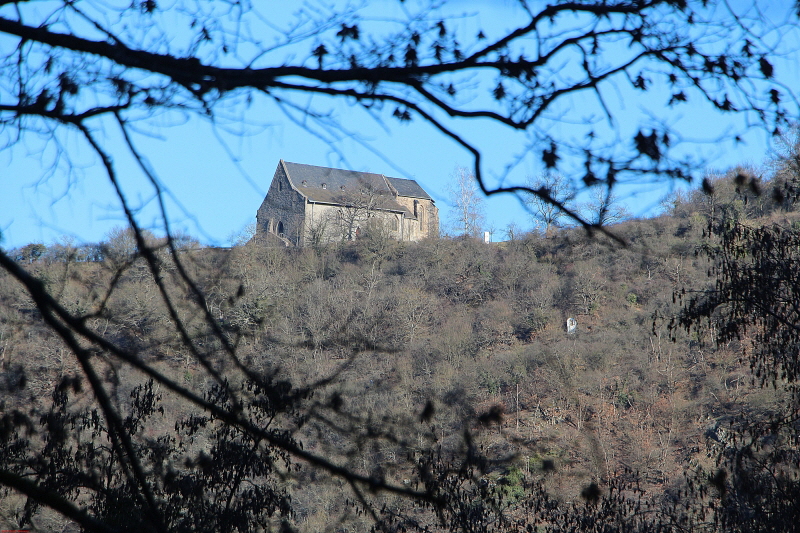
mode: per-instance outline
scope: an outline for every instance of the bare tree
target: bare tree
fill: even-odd
[[[591,221],[598,226],[605,226],[623,221],[631,217],[630,213],[621,202],[617,196],[612,190],[596,187],[590,191],[590,199],[580,207],[585,219]]]
[[[462,235],[476,237],[480,234],[484,221],[484,201],[473,174],[467,169],[463,167],[456,167],[449,191],[449,198],[453,208],[452,225],[456,233]]]
[[[549,234],[551,228],[559,226],[559,221],[568,216],[565,209],[573,209],[572,204],[575,198],[575,192],[572,182],[559,173],[549,173],[538,179],[531,179],[529,185],[535,193],[525,200],[535,222],[542,227],[545,235]]]
[[[326,206],[315,219],[307,222],[306,230],[306,239],[313,246],[334,242],[346,242],[355,240],[365,232],[368,225],[373,226],[374,219],[384,220],[390,217],[387,208],[397,209],[398,205],[390,206],[390,201],[387,196],[388,191],[379,190],[370,183],[364,182],[358,184],[357,188],[343,189],[335,195],[336,207]]]
[[[365,182],[358,190],[344,192],[340,199],[342,206],[337,211],[337,219],[334,223],[338,229],[339,236],[342,242],[354,240],[359,237],[365,229],[368,221],[379,213],[385,200],[384,196]]]
[[[256,236],[257,230],[257,225],[255,220],[251,220],[242,228],[238,231],[231,234],[228,239],[229,243],[233,246],[242,246],[246,244]]]

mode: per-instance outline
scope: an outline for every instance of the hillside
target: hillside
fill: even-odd
[[[381,528],[438,526],[432,509],[381,489],[386,484],[415,490],[426,485],[424,473],[455,467],[472,454],[481,458],[450,492],[474,506],[479,493],[522,529],[534,502],[549,502],[551,513],[601,512],[582,503],[614,495],[613,486],[663,509],[675,504],[697,467],[713,473],[719,446],[725,447],[730,421],[744,412],[780,412],[787,392],[758,386],[739,341],[717,346],[715,329],[669,328],[688,296],[715,286],[713,267],[702,246],[718,246],[718,221],[797,228],[798,216],[774,190],[785,186],[775,181],[758,194],[735,181],[735,175],[714,182],[716,194],[676,197],[669,213],[653,219],[633,220],[609,228],[625,245],[572,228],[491,245],[467,239],[436,239],[408,245],[368,237],[354,243],[299,249],[252,244],[221,250],[188,247],[179,253],[180,262],[200,290],[208,317],[197,311],[198,297],[161,246],[152,256],[162,264],[158,286],[145,259],[133,255],[88,262],[42,256],[25,262],[25,268],[80,322],[145,365],[221,406],[231,401],[214,376],[224,377],[247,398],[268,394],[270,405],[254,402],[239,408],[287,443],[375,481],[376,493],[364,493],[321,466],[276,452],[270,470],[246,474],[269,485],[276,506],[265,527],[278,518],[300,531],[369,530],[380,512]],[[4,270],[0,275],[0,345],[2,364],[4,431],[0,459],[29,476],[49,476],[35,464],[57,464],[49,445],[54,419],[82,435],[62,435],[64,449],[84,450],[89,442],[101,442],[109,429],[79,413],[90,406],[89,388],[72,380],[85,372],[21,285]],[[195,408],[162,386],[147,390],[145,374],[96,348],[87,348],[101,378],[109,384],[113,402],[129,417],[132,437],[151,476],[170,468],[193,470],[203,457],[224,458],[222,441],[256,449],[265,444],[218,429]],[[0,502],[0,524],[12,526],[31,519],[42,529],[54,529],[64,518],[24,506],[24,497],[9,495]],[[74,497],[93,484],[50,476],[49,484]],[[240,491],[224,484],[202,489],[224,501]],[[249,374],[267,382],[273,392],[237,386]],[[491,522],[488,510],[482,519],[487,530],[509,528],[511,523]],[[61,458],[77,473],[91,462],[80,454],[76,464]],[[111,486],[116,478],[98,468],[95,475]],[[565,324],[568,317],[577,319],[577,331],[567,334]],[[13,413],[33,422],[9,425]],[[108,518],[100,498],[93,510]],[[163,459],[152,459],[159,445],[165,450]]]

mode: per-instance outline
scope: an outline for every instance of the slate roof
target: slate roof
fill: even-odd
[[[379,193],[391,194],[390,190],[382,175],[377,174],[309,165],[296,163],[284,162],[285,168],[290,180],[295,187],[309,189],[309,191],[340,191],[343,186],[345,190],[355,188],[359,189],[366,187]],[[326,184],[326,189],[322,189],[322,184]],[[315,200],[316,198],[309,197],[309,199]],[[327,198],[326,194],[321,195]]]
[[[353,195],[360,195],[362,190],[367,189],[378,196],[375,208],[403,213],[406,218],[413,218],[413,214],[408,209],[394,200],[394,190],[401,196],[426,199],[431,199],[415,181],[397,178],[388,178],[379,174],[294,163],[284,161],[283,164],[290,182],[302,194],[311,202],[345,205],[354,205],[358,201]]]
[[[387,179],[391,185],[397,191],[400,196],[432,200],[432,199],[415,180],[387,177]]]

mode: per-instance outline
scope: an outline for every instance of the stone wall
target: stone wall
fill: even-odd
[[[401,239],[404,223],[408,224],[408,220],[402,220],[402,214],[377,211],[368,211],[364,209],[343,207],[323,204],[316,204],[308,203],[306,207],[306,224],[304,243],[309,244],[318,244],[350,240],[374,227],[375,223],[385,224],[381,229],[389,237],[397,240]],[[347,236],[351,231],[352,225],[352,235]]]
[[[407,208],[417,218],[404,220],[407,229],[403,240],[416,241],[429,237],[438,237],[439,233],[439,225],[438,210],[432,200],[400,196],[396,198],[397,202]]]
[[[282,225],[283,235],[295,245],[303,245],[304,225],[305,198],[298,192],[292,188],[282,165],[278,165],[268,193],[256,215],[257,227],[256,234],[271,233],[279,233],[278,228]]]
[[[425,234],[422,238],[438,238],[440,234],[439,215],[438,209],[431,200],[424,200],[426,207],[426,211],[428,215],[425,229],[424,227]]]

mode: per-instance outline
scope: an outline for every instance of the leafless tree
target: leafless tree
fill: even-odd
[[[611,190],[599,187],[591,189],[589,200],[581,206],[581,210],[584,214],[584,218],[591,221],[599,226],[604,226],[620,222],[631,217],[630,213],[621,202],[617,195]]]
[[[356,239],[364,232],[368,221],[379,213],[385,200],[383,195],[368,184],[364,184],[359,190],[345,191],[340,198],[342,206],[338,209],[335,224],[342,242]]]
[[[484,200],[476,183],[474,175],[467,169],[463,167],[457,167],[454,173],[449,192],[449,198],[453,208],[452,223],[454,230],[461,235],[476,237],[480,234],[485,217],[484,212]]]
[[[526,201],[535,222],[542,227],[546,236],[553,227],[558,227],[560,219],[567,217],[565,209],[572,209],[575,193],[572,182],[559,173],[549,173],[538,179],[531,179],[529,186],[537,193],[531,195]]]

